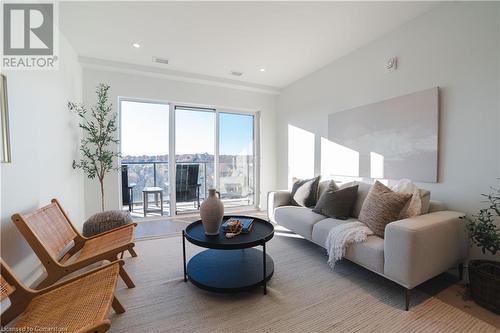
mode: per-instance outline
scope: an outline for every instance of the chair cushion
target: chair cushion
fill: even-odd
[[[345,258],[376,272],[383,274],[384,270],[384,240],[377,236],[373,235],[368,237],[365,242],[351,244],[347,249]],[[315,243],[323,247],[325,247],[326,240],[331,229],[336,226],[346,223],[355,222],[357,221],[354,217],[347,220],[342,220],[329,218],[320,221],[315,224],[313,228],[312,239]]]
[[[82,232],[83,236],[88,237],[122,226],[133,222],[132,218],[129,212],[120,210],[111,210],[113,211],[108,211],[97,213],[93,215],[84,223]]]
[[[324,216],[313,212],[311,209],[303,207],[297,206],[282,206],[275,209],[274,213],[275,219],[278,224],[287,228],[304,237],[309,240],[312,240],[312,235],[313,225],[319,221],[325,219]]]

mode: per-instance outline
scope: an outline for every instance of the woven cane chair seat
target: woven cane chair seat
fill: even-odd
[[[75,332],[82,328],[89,326],[106,319],[110,307],[113,299],[119,269],[119,265],[114,265],[47,293],[36,297],[32,300],[17,322],[15,327],[45,327],[50,328],[55,326],[66,332]]]

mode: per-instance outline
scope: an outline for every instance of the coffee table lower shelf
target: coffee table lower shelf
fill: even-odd
[[[258,249],[252,248],[229,250],[224,250],[208,249],[196,255],[189,260],[186,269],[187,278],[195,285],[200,288],[214,292],[225,293],[231,293],[249,290],[258,286],[265,286],[265,282],[271,278],[274,271],[274,263],[272,259],[269,255],[265,254],[266,269],[264,270],[264,253]],[[263,271],[265,274],[265,281]]]

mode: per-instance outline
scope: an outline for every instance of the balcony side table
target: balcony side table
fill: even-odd
[[[143,206],[144,216],[145,218],[148,212],[156,211],[160,211],[162,216],[163,214],[163,189],[160,187],[146,187],[142,190],[143,194]],[[158,196],[160,199],[160,208],[156,210],[152,210],[148,208],[148,200],[149,194],[154,194],[155,196],[155,202],[158,207]]]

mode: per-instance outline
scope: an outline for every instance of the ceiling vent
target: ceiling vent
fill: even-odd
[[[243,74],[243,72],[237,71],[232,70],[231,72],[230,70],[230,74],[234,76],[242,76]]]
[[[169,64],[169,60],[164,58],[154,57],[152,57],[152,61],[155,63],[157,63],[167,65]]]

